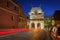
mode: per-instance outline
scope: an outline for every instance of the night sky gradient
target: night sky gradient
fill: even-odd
[[[60,10],[60,0],[14,0],[20,4],[26,16],[28,16],[28,14],[32,7],[41,7],[42,11],[43,9],[44,15],[45,17],[50,16],[52,16],[54,14],[55,10]]]

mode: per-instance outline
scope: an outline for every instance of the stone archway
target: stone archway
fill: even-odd
[[[35,28],[35,24],[33,23],[31,23],[31,27],[34,28]]]
[[[40,23],[37,23],[37,27],[40,27]]]

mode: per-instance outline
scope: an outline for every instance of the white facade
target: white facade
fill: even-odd
[[[41,9],[42,8],[36,7],[34,7],[34,9],[33,7],[29,13],[30,22],[29,23],[29,28],[33,28],[34,26],[35,29],[39,28],[43,29],[44,27],[44,15]]]

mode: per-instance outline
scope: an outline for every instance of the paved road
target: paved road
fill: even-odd
[[[0,36],[0,40],[51,40],[48,32],[43,30],[29,30],[31,31],[21,32],[13,34]]]

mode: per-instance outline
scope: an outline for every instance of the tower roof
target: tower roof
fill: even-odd
[[[35,12],[38,11],[36,12],[40,11],[38,12],[42,13],[42,9],[39,7],[32,7],[31,12]]]

